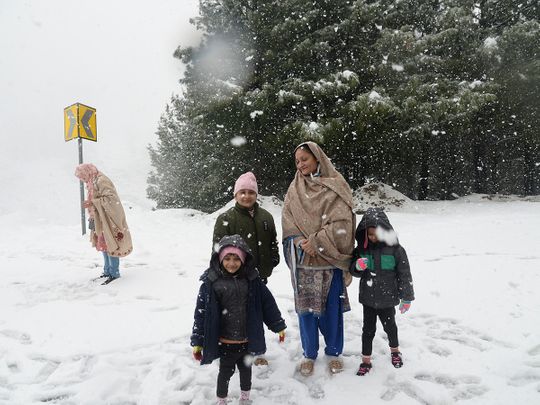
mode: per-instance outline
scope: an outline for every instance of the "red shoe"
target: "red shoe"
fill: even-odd
[[[392,365],[396,368],[401,368],[403,365],[402,357],[400,352],[392,352],[391,355],[391,361]]]
[[[367,374],[371,370],[372,366],[372,364],[370,363],[361,363],[358,370],[356,374],[359,376],[363,376]]]

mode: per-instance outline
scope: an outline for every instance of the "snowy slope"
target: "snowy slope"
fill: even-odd
[[[122,278],[106,287],[88,281],[100,273],[101,258],[80,234],[77,219],[67,226],[44,220],[38,223],[20,221],[20,215],[0,215],[0,239],[0,403],[14,405],[42,404],[207,404],[214,398],[217,363],[202,367],[192,360],[189,342],[198,278],[208,262],[215,216],[188,210],[153,211],[134,206],[126,212],[134,236],[135,252],[121,262]],[[268,283],[288,324],[286,343],[279,345],[275,334],[267,333],[269,368],[254,369],[253,398],[255,404],[329,404],[342,403],[437,404],[470,403],[479,404],[540,403],[540,313],[535,293],[540,281],[540,255],[537,251],[540,207],[538,202],[475,202],[418,203],[418,212],[388,213],[411,260],[417,298],[408,314],[397,316],[405,367],[393,370],[388,357],[387,342],[380,326],[374,343],[374,370],[364,378],[354,375],[361,356],[361,310],[357,299],[357,281],[348,289],[354,309],[345,315],[345,372],[334,377],[326,373],[324,355],[317,360],[315,376],[307,380],[295,376],[295,366],[301,358],[301,348],[288,271],[282,263]],[[230,397],[239,397],[238,376],[232,377]],[[264,205],[278,217],[281,208],[264,198]]]

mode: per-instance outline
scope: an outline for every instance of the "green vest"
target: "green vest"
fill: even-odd
[[[275,226],[273,218],[271,214],[256,203],[254,206],[254,216],[252,217],[247,209],[236,203],[236,205],[220,215],[217,219],[214,227],[213,240],[213,246],[219,242],[223,236],[237,234],[241,236],[247,244],[251,251],[261,278],[265,279],[271,275],[273,268],[279,264],[280,259]]]

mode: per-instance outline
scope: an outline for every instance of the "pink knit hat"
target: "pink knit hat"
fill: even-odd
[[[254,174],[250,171],[241,175],[237,180],[234,187],[234,195],[241,190],[251,190],[258,194],[258,188],[256,178]]]
[[[220,263],[223,261],[224,257],[228,254],[233,254],[237,255],[240,259],[242,263],[245,263],[246,256],[246,252],[245,252],[241,249],[237,247],[229,245],[221,249],[219,253],[219,259]]]

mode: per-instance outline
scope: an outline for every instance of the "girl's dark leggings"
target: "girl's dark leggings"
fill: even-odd
[[[363,304],[362,354],[369,357],[372,353],[372,343],[375,336],[377,316],[378,316],[389,339],[389,345],[391,348],[395,348],[399,346],[397,326],[395,320],[395,307],[376,309]]]
[[[219,371],[217,379],[217,397],[222,398],[227,397],[230,378],[231,378],[235,371],[235,366],[238,367],[240,375],[240,387],[242,391],[250,391],[251,387],[252,372],[251,359],[249,359],[248,345],[247,343],[235,344],[226,344],[222,343],[220,346],[220,362]],[[245,363],[249,361],[249,365]]]

